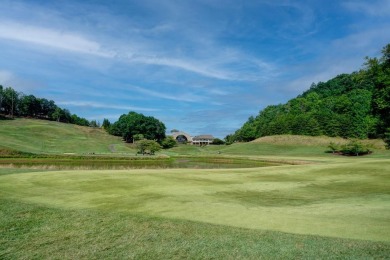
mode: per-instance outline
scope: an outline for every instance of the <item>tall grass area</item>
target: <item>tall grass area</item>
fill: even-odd
[[[113,154],[128,153],[134,155],[136,150],[125,144],[120,138],[109,135],[104,130],[97,128],[84,127],[75,125],[42,120],[30,119],[16,119],[14,120],[4,120],[0,121],[0,147],[26,152],[36,153],[57,154],[69,153],[82,154],[88,154],[92,153],[99,154]]]

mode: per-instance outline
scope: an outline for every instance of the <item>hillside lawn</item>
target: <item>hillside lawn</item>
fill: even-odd
[[[28,119],[21,118],[13,120],[0,120],[0,148],[6,148],[26,152],[41,154],[109,154],[113,155],[118,154],[129,154],[134,155],[136,150],[122,141],[120,137],[116,137],[108,134],[103,129],[87,127],[44,120]]]
[[[375,147],[372,155],[357,157],[337,156],[327,152],[319,137],[308,140],[302,137],[281,136],[256,141],[225,146],[212,146],[204,147],[180,146],[161,152],[165,159],[170,156],[192,156],[209,157],[217,155],[226,158],[245,158],[293,163],[294,165],[232,169],[161,169],[93,170],[54,170],[30,167],[26,168],[0,167],[0,259],[48,258],[53,259],[116,259],[120,258],[141,259],[240,259],[313,258],[386,259],[390,257],[390,152],[383,149],[380,145]],[[134,156],[134,151],[118,138],[106,135],[105,131],[37,120],[19,119],[0,122],[0,147],[29,152],[55,154],[71,153],[80,154],[93,152],[118,156]],[[53,146],[41,146],[49,136],[57,141]],[[42,131],[45,124],[52,128],[51,133]],[[114,152],[109,149],[111,144],[121,148]]]
[[[14,120],[0,120],[0,148],[4,148],[39,154],[68,154],[83,155],[90,154],[116,156],[134,156],[136,153],[134,146],[125,143],[121,138],[107,134],[103,129],[97,128],[86,127],[50,121],[19,118]],[[347,141],[341,138],[317,137],[281,135],[280,136],[266,137],[260,138],[249,143],[239,143],[232,145],[228,145],[199,147],[190,145],[181,145],[168,150],[162,150],[159,154],[171,156],[192,155],[203,155],[207,156],[211,154],[232,155],[275,156],[290,156],[333,157],[325,152],[330,142],[343,144]],[[384,142],[381,140],[365,140],[364,142],[371,145],[374,151],[373,156],[388,156],[388,153],[384,152]]]

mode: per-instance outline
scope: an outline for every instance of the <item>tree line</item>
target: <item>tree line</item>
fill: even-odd
[[[90,121],[71,113],[68,109],[64,109],[56,105],[54,101],[43,98],[39,98],[32,95],[27,95],[21,92],[18,92],[11,87],[4,87],[0,84],[0,119],[7,116],[11,118],[16,117],[27,117],[61,122],[74,124],[84,126],[98,127],[99,123],[94,120]]]
[[[317,135],[325,135],[333,137],[356,138],[362,139],[369,138],[388,138],[390,131],[390,43],[382,49],[382,58],[367,58],[362,70],[348,74],[341,74],[326,82],[313,83],[307,91],[283,104],[268,106],[259,112],[257,116],[252,116],[234,133],[224,138],[229,143],[240,141],[247,142],[263,136],[287,134],[319,136]]]
[[[95,120],[90,121],[71,113],[68,109],[64,109],[56,105],[54,101],[43,98],[38,98],[33,95],[28,95],[17,91],[11,87],[4,87],[0,84],[0,119],[4,119],[18,117],[27,117],[54,121],[79,125],[83,126],[100,127],[100,123]],[[107,118],[103,120],[102,126],[109,134],[122,137],[125,142],[132,143],[138,142],[142,153],[148,152],[152,154],[160,148],[170,148],[176,145],[176,141],[171,137],[166,137],[165,133],[166,129],[165,125],[156,118],[131,111],[127,114],[121,115],[117,121],[112,124]]]

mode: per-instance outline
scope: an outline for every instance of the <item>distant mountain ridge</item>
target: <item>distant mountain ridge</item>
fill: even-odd
[[[257,116],[252,116],[233,134],[226,136],[226,141],[231,143],[237,141],[250,141],[265,136],[286,134],[315,136],[324,135],[332,137],[355,138],[383,138],[386,132],[390,132],[390,43],[382,49],[382,58],[367,58],[362,70],[348,74],[341,74],[326,82],[313,83],[307,91],[283,104],[269,106],[259,112]]]

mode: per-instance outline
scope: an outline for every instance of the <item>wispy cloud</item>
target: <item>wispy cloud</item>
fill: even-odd
[[[14,77],[14,76],[10,71],[4,70],[0,70],[0,84],[9,84],[9,83]]]
[[[31,26],[24,24],[7,21],[0,21],[0,38],[17,41],[36,44],[41,46],[64,50],[67,51],[87,54],[105,57],[112,57],[114,53],[102,50],[100,44],[94,41],[90,40],[83,36],[75,33],[60,31],[54,29]]]
[[[362,13],[371,16],[382,16],[382,17],[386,16],[390,16],[390,1],[388,0],[373,0],[369,1],[350,1],[342,2],[342,5],[346,7],[350,11]]]
[[[206,64],[202,66],[193,62],[186,61],[182,59],[163,57],[149,57],[146,56],[142,57],[134,57],[128,61],[135,62],[145,64],[156,65],[167,66],[176,68],[196,73],[205,76],[213,78],[229,80],[234,79],[228,72],[211,68],[204,67]]]
[[[145,0],[113,1],[56,1],[0,0],[2,13],[0,20],[0,84],[9,84],[21,91],[39,96],[53,99],[61,106],[70,106],[73,113],[97,119],[103,115],[122,113],[130,110],[145,111],[167,120],[171,128],[192,129],[196,133],[203,129],[210,129],[211,134],[225,133],[240,126],[251,114],[256,113],[266,105],[282,103],[309,88],[312,82],[325,81],[340,73],[347,73],[359,69],[365,56],[378,55],[380,48],[390,41],[390,0],[311,1],[273,0],[242,1],[228,0],[166,1]],[[194,117],[202,120],[182,120]]]
[[[119,105],[113,105],[105,103],[98,102],[84,101],[59,101],[61,102],[56,102],[58,105],[67,106],[83,107],[96,108],[112,109],[121,110],[145,111],[158,111],[161,109],[152,108],[148,108],[135,106]]]
[[[182,90],[178,89],[176,92],[171,90],[172,91],[166,92],[162,91],[156,91],[149,89],[142,88],[138,86],[131,86],[131,89],[143,94],[145,94],[151,97],[156,97],[156,98],[172,100],[178,101],[183,102],[181,101],[188,102],[197,102],[201,101],[205,99],[205,97],[200,96],[192,94],[191,92],[187,93],[184,92],[187,90]]]

